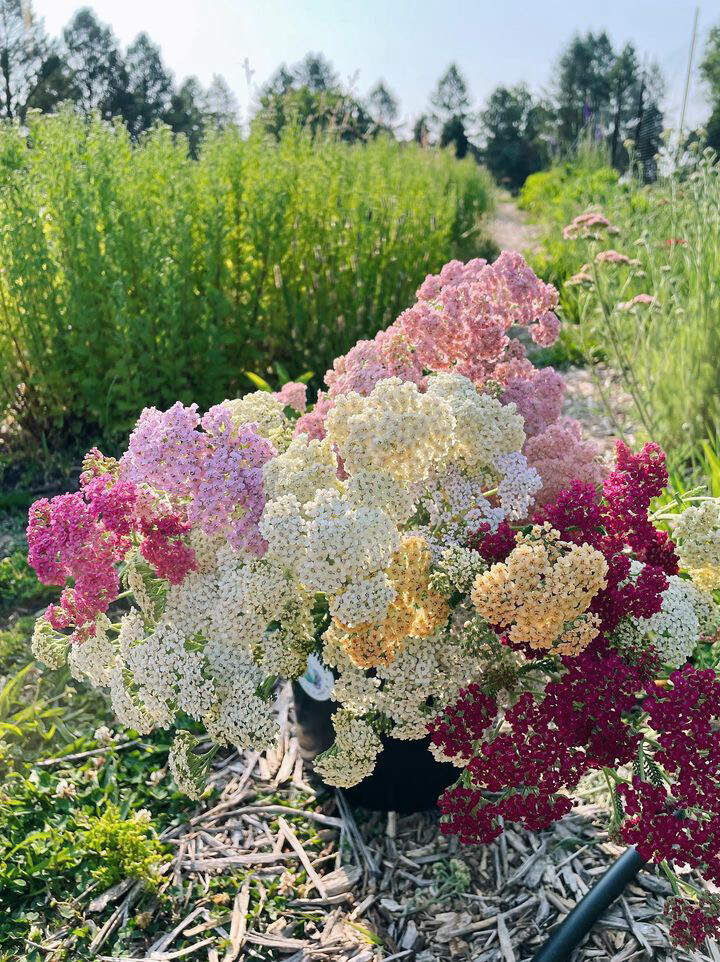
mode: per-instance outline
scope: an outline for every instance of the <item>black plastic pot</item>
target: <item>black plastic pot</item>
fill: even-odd
[[[436,761],[428,750],[429,738],[418,740],[400,740],[389,737],[383,737],[383,750],[378,757],[374,772],[357,785],[343,791],[351,806],[378,811],[392,811],[407,814],[434,809],[443,791],[458,778],[458,770],[451,764]],[[313,698],[297,683],[293,683],[298,740],[302,757],[309,761],[333,745],[334,737],[331,716],[338,706],[333,700],[319,701]]]

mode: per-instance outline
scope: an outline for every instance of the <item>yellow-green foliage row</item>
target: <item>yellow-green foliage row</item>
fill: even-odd
[[[478,254],[478,218],[488,205],[490,190],[487,174],[470,161],[458,163],[451,154],[383,140],[352,147],[338,142],[312,140],[300,130],[290,130],[280,142],[229,130],[209,138],[196,162],[188,157],[185,142],[158,128],[135,146],[123,127],[64,114],[31,117],[26,128],[7,126],[0,131],[0,411],[8,407],[37,438],[43,432],[50,445],[95,433],[108,441],[125,433],[144,405],[196,401],[203,407],[247,390],[244,369],[263,374],[277,361],[294,376],[310,368],[319,375],[360,337],[372,335],[410,304],[420,281],[452,257]]]

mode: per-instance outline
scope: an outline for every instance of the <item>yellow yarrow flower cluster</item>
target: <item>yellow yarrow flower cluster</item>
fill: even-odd
[[[424,538],[409,536],[404,538],[399,549],[394,555],[386,571],[386,575],[395,597],[387,606],[387,613],[381,621],[361,623],[352,627],[335,618],[326,636],[328,642],[339,645],[358,667],[369,668],[392,662],[407,639],[429,637],[446,623],[450,609],[445,598],[429,587],[432,558],[430,550]]]
[[[606,584],[607,564],[602,554],[587,544],[577,545],[562,541],[559,534],[547,524],[534,526],[529,534],[517,534],[517,546],[503,563],[498,563],[476,577],[471,596],[478,613],[491,624],[506,627],[511,642],[528,644],[531,648],[551,650],[557,654],[576,655],[598,635],[598,619],[586,612],[593,598]]]

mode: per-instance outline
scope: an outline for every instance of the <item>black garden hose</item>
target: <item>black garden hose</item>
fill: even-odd
[[[552,935],[533,957],[532,962],[568,962],[573,951],[590,931],[595,923],[612,903],[620,896],[628,883],[636,876],[646,863],[633,847],[627,850],[605,873],[575,907]]]

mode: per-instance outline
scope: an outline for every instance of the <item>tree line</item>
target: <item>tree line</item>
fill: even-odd
[[[658,64],[645,62],[631,42],[616,50],[605,32],[573,36],[560,55],[547,92],[538,97],[523,83],[495,88],[481,108],[473,107],[467,82],[457,65],[451,63],[430,94],[427,109],[415,120],[411,137],[423,146],[435,145],[452,149],[459,158],[469,155],[486,165],[498,181],[515,190],[530,174],[545,167],[557,156],[570,155],[581,139],[606,146],[611,164],[622,171],[629,164],[629,146],[647,180],[654,180],[663,119],[660,104],[665,84]],[[216,75],[207,90],[192,76],[178,86],[163,62],[159,47],[143,32],[123,51],[111,28],[101,23],[90,8],[80,9],[58,38],[49,38],[27,0],[0,0],[0,116],[22,121],[29,108],[52,112],[61,102],[73,102],[82,112],[98,111],[103,118],[121,117],[135,138],[160,121],[187,138],[194,156],[206,131],[238,123],[237,102],[223,77]],[[350,143],[383,135],[400,137],[398,99],[381,79],[364,98],[340,79],[323,54],[310,54],[293,66],[282,65],[258,93],[251,124],[278,138],[288,122],[303,125],[314,133],[329,132]],[[720,147],[720,26],[711,30],[700,71],[709,88],[713,110],[706,137],[711,146]]]
[[[664,85],[658,65],[644,65],[631,42],[616,52],[605,32],[574,37],[561,55],[551,91],[544,97],[535,97],[525,84],[495,88],[482,109],[473,109],[468,85],[456,63],[449,66],[430,95],[428,109],[415,120],[412,136],[419,144],[453,148],[458,157],[470,155],[486,165],[498,180],[513,188],[520,186],[529,174],[548,165],[554,156],[572,152],[582,138],[607,145],[612,165],[624,170],[629,160],[627,141],[632,139],[635,153],[648,179],[655,177],[654,157],[658,150],[663,119],[659,105]],[[395,134],[399,108],[397,99],[381,80],[364,101],[341,85],[331,65],[321,55],[311,54],[294,67],[282,66],[261,91],[255,122],[277,136],[291,118],[316,130],[334,129],[346,140],[361,140],[383,131]]]
[[[48,37],[41,20],[37,19],[28,0],[0,0],[0,117],[23,122],[29,108],[50,112],[61,103],[72,102],[84,113],[97,112],[104,118],[121,117],[133,135],[138,136],[158,122],[167,124],[176,132],[187,136],[191,149],[194,153],[208,126],[222,127],[237,121],[237,103],[225,80],[217,74],[207,90],[192,76],[176,87],[171,73],[164,64],[159,47],[143,32],[123,51],[111,28],[101,23],[90,8],[79,10],[57,39]]]

